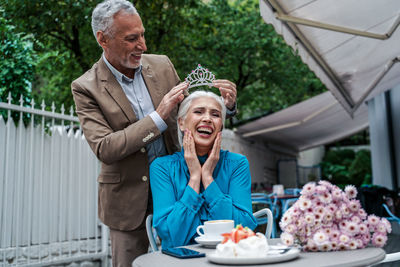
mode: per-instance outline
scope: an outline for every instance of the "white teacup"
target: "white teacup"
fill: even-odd
[[[222,238],[221,234],[226,233],[230,233],[233,228],[234,228],[234,220],[211,220],[213,221],[208,221],[204,222],[204,225],[199,225],[196,230],[199,235],[208,239],[222,239]],[[200,231],[202,230],[203,232]]]

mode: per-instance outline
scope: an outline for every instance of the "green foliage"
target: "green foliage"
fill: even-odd
[[[38,99],[44,99],[46,103],[56,102],[57,107],[64,103],[67,107],[74,104],[70,90],[70,85],[73,79],[77,78],[93,64],[96,58],[100,58],[101,50],[98,46],[91,32],[90,19],[93,8],[100,1],[80,0],[46,1],[16,0],[9,0],[7,1],[2,1],[0,5],[4,8],[6,17],[10,19],[15,27],[15,31],[28,34],[32,36],[34,41],[33,47],[38,58],[35,83],[31,80],[33,84],[33,96]]]
[[[350,179],[355,182],[353,183],[358,185],[365,184],[369,184],[373,181],[371,179],[372,177],[371,172],[372,174],[371,163],[371,154],[369,150],[361,150],[356,153],[356,155],[354,160],[352,163],[349,168],[349,171]]]
[[[343,187],[348,184],[352,184],[358,187],[364,184],[370,184],[372,176],[370,151],[366,150],[359,150],[356,154],[353,150],[345,149],[337,150],[329,150],[325,155],[321,163],[322,171],[322,177],[325,177],[333,183],[341,187]]]
[[[239,119],[245,119],[285,108],[320,93],[325,90],[323,85],[276,33],[271,25],[266,25],[259,14],[258,0],[212,0],[208,1],[192,0],[156,0],[152,1],[138,0],[135,5],[141,15],[146,32],[146,39],[149,53],[169,55],[182,80],[199,63],[213,71],[218,79],[229,79],[237,84],[238,96]],[[36,80],[30,79],[33,84],[33,97],[44,99],[48,103],[55,101],[57,105],[64,103],[67,107],[73,103],[70,87],[71,82],[87,70],[101,56],[101,51],[94,38],[90,24],[92,10],[100,0],[59,0],[55,1],[10,0],[0,2],[5,11],[5,17],[10,18],[17,32],[26,33],[34,37],[34,49],[37,56]]]
[[[2,102],[8,102],[9,93],[11,93],[11,99],[13,104],[20,104],[19,100],[23,100],[22,105],[28,105],[31,100],[31,83],[34,79],[35,67],[34,63],[35,59],[30,36],[24,36],[20,33],[16,33],[14,28],[5,18],[2,10],[0,10],[0,98]],[[0,115],[7,118],[7,113],[2,109]],[[19,113],[14,114],[14,119],[18,120]]]

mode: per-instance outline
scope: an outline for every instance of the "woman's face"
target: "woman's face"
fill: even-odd
[[[221,131],[223,125],[222,120],[221,107],[215,99],[211,97],[200,97],[192,101],[187,113],[186,118],[179,120],[180,130],[183,131],[186,129],[190,130],[194,139],[197,154],[203,155],[212,149],[217,133]]]

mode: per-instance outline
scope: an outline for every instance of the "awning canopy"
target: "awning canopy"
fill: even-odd
[[[275,114],[263,119],[239,127],[239,132],[248,136],[258,130],[260,136],[268,140],[277,140],[286,142],[296,150],[300,150],[320,144],[324,144],[347,136],[368,126],[365,101],[386,90],[393,88],[400,83],[400,27],[400,0],[260,0],[260,9],[261,15],[266,23],[272,24],[277,32],[282,35],[286,43],[297,50],[302,59],[316,75],[326,86],[334,97],[324,94],[297,105],[295,109],[297,113],[278,113],[285,114],[285,120],[278,122],[274,120]],[[328,102],[328,98],[336,99],[339,103],[326,110],[320,109],[326,106],[320,106],[319,116],[311,116],[319,108],[310,107],[323,99]],[[308,122],[292,127],[283,125],[289,121],[298,121],[308,116],[312,117]],[[302,136],[309,140],[302,140],[300,135],[293,133],[296,138],[291,140],[292,134],[296,129],[300,132],[316,134]],[[340,110],[340,106],[345,110],[348,116]],[[342,125],[343,129],[338,129],[338,125]],[[326,119],[321,121],[321,115]],[[272,132],[271,127],[276,127]]]
[[[395,0],[280,0],[260,0],[260,12],[266,23],[272,24],[277,32],[282,35],[287,43],[298,51],[303,61],[310,67],[350,114],[354,112],[364,101],[400,83],[400,64],[396,64],[400,61],[400,31],[398,27],[400,23],[400,1]]]
[[[236,130],[244,137],[256,136],[263,139],[292,151],[296,152],[338,140],[356,133],[368,127],[368,107],[364,104],[354,112],[352,119],[333,96],[329,91],[292,106],[288,108],[246,124]]]

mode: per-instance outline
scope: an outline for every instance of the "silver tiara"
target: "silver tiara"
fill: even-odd
[[[206,86],[212,87],[213,81],[215,80],[215,76],[212,72],[198,64],[197,68],[194,70],[185,78],[185,82],[189,83],[187,90],[190,88],[207,85]]]

